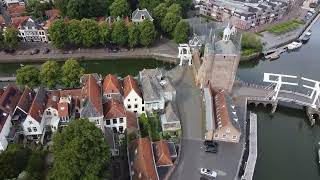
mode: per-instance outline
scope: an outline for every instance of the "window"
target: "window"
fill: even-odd
[[[225,134],[223,134],[223,138],[226,138],[228,136]]]
[[[131,105],[130,104],[126,107],[129,109],[131,109]]]
[[[123,123],[123,118],[120,118],[120,123]]]
[[[137,111],[134,111],[134,113],[137,113]]]
[[[106,125],[110,125],[110,120],[106,120]]]
[[[135,101],[137,101],[137,98],[135,98]]]
[[[130,99],[128,99],[128,102],[130,102]]]
[[[237,136],[233,136],[233,138],[232,136],[233,140],[236,140]]]
[[[30,126],[32,124],[34,123],[31,121],[29,121]]]
[[[122,133],[124,129],[123,126],[119,126],[119,132],[121,132]]]
[[[134,108],[138,108],[138,104],[136,104],[135,103]]]
[[[217,138],[219,137],[219,134],[215,134],[214,137]]]
[[[113,127],[113,132],[116,133],[117,133],[117,128],[115,127]]]
[[[95,120],[96,124],[96,125],[100,125],[100,123],[98,119]]]
[[[226,133],[230,133],[230,128],[227,128],[226,131]]]
[[[144,111],[144,107],[142,107],[142,111]]]
[[[51,112],[49,111],[47,111],[47,115],[51,115]]]
[[[35,127],[33,127],[33,131],[36,132],[37,132],[37,128]]]
[[[117,124],[117,119],[113,119],[113,124]]]
[[[31,128],[29,126],[28,131],[28,132],[32,132]]]

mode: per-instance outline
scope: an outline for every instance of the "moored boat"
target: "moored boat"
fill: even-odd
[[[288,48],[289,50],[293,50],[301,47],[302,45],[302,43],[300,42],[294,42],[296,41],[293,42],[289,44],[288,43]]]
[[[301,40],[304,44],[305,43],[310,39],[311,35],[312,34],[310,30],[307,32],[306,32]]]

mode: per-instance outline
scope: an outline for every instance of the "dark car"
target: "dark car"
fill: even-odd
[[[50,51],[50,49],[46,47],[42,50],[43,55],[44,54],[48,54]]]
[[[8,54],[13,54],[15,51],[15,49],[5,49],[4,52]]]
[[[213,141],[209,141],[207,140],[205,141],[204,142],[204,146],[218,147],[218,143]]]
[[[40,51],[39,49],[33,49],[30,53],[30,55],[38,54]]]
[[[217,153],[217,147],[213,146],[206,146],[205,148],[205,152],[213,153]]]

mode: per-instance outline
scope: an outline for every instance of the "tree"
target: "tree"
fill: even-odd
[[[52,179],[99,179],[99,175],[101,174],[101,171],[105,170],[106,166],[110,159],[110,153],[108,145],[105,141],[102,131],[87,119],[79,119],[72,122],[60,132],[58,132],[54,135],[53,142],[53,154],[55,159],[51,176]]]
[[[110,12],[111,16],[116,17],[121,17],[126,16],[130,14],[130,6],[128,2],[126,1],[128,0],[116,0],[111,4],[110,8]]]
[[[6,47],[12,49],[17,46],[18,42],[18,36],[19,32],[16,28],[12,27],[9,27],[5,30],[4,35],[4,42],[6,43],[4,43]]]
[[[27,180],[39,180],[44,179],[43,174],[44,169],[45,165],[45,157],[43,152],[33,152],[30,157],[28,161],[26,169],[27,173]]]
[[[131,48],[132,48],[138,45],[139,43],[139,38],[140,34],[138,26],[134,24],[133,24],[129,26],[128,29],[128,43]]]
[[[67,25],[68,38],[68,42],[73,45],[80,46],[82,43],[81,26],[81,21],[74,19],[73,19],[69,21]]]
[[[27,86],[31,88],[33,88],[39,85],[40,83],[39,77],[40,71],[36,67],[29,65],[27,65],[17,70],[16,75],[17,79],[17,83],[22,87]]]
[[[139,25],[140,35],[140,41],[141,45],[146,46],[150,46],[154,41],[156,35],[156,31],[154,26],[152,22],[148,19],[146,19]]]
[[[68,42],[68,33],[66,23],[62,20],[60,19],[53,22],[49,29],[50,37],[51,40],[54,46],[58,48],[62,48],[65,47]]]
[[[66,16],[67,15],[67,11],[68,11],[67,7],[69,0],[54,0],[54,4],[56,8],[57,7],[60,11],[63,16]]]
[[[4,48],[5,46],[4,47],[5,40],[2,29],[0,29],[0,49]]]
[[[111,40],[111,28],[108,26],[107,22],[103,21],[105,22],[100,22],[99,25],[99,29],[100,43],[104,45],[105,44],[109,43]]]
[[[99,34],[99,27],[97,21],[90,19],[82,19],[81,22],[81,28],[82,44],[85,46],[89,47],[98,44],[100,39]]]
[[[112,37],[112,41],[117,44],[122,46],[126,44],[128,40],[128,30],[126,26],[124,21],[122,20],[118,20],[120,21],[117,21],[114,25],[111,36]]]
[[[189,23],[183,20],[180,20],[180,21],[175,28],[174,33],[174,39],[176,42],[177,43],[186,43],[188,40],[190,31],[190,27]]]
[[[79,83],[80,79],[84,73],[85,70],[84,69],[75,59],[68,59],[64,64],[62,67],[62,82],[65,87],[70,88],[74,88],[79,86]]]
[[[183,16],[187,16],[186,15],[190,8],[192,3],[192,0],[174,0],[174,3],[179,4],[181,6],[182,10]]]
[[[0,169],[1,167],[0,175],[0,179],[9,179],[16,178],[25,168],[27,164],[30,153],[29,149],[24,149],[21,145],[15,144],[10,144],[6,150],[0,154]]]
[[[181,17],[179,15],[169,12],[168,12],[165,17],[161,23],[162,30],[168,34],[168,35],[172,35],[173,32],[178,22],[180,21]]]
[[[181,16],[182,12],[182,9],[180,5],[178,4],[174,4],[176,3],[172,4],[168,9],[168,12],[170,12],[179,16]]]
[[[55,88],[60,82],[60,68],[57,62],[55,61],[50,60],[41,65],[40,78],[41,83],[45,86],[50,89]]]
[[[160,3],[158,6],[153,9],[153,17],[155,20],[156,26],[159,27],[161,26],[161,22],[164,18],[167,12],[167,7],[165,3]]]
[[[157,6],[161,3],[161,0],[139,0],[139,8],[142,9],[146,8],[147,10],[151,11]]]
[[[142,137],[150,136],[149,135],[149,133],[151,129],[148,118],[147,117],[145,113],[144,113],[140,115],[139,121],[139,125],[141,136]]]

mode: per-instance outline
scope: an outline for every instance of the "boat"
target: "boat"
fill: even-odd
[[[319,161],[318,162],[320,166],[320,142],[317,143],[319,144],[318,151],[318,157]]]
[[[312,34],[310,30],[307,32],[306,32],[301,40],[304,44],[305,43],[310,39],[311,35]]]
[[[295,41],[291,43],[288,45],[288,50],[293,50],[301,47],[302,45],[302,43],[301,42],[297,42]]]

